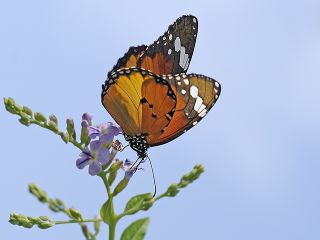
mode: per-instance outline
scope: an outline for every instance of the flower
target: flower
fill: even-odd
[[[84,113],[82,116],[82,125],[92,126],[90,125],[92,125],[92,121],[93,115],[90,113]]]
[[[142,168],[137,167],[139,166],[134,166],[133,162],[128,159],[126,159],[122,164],[121,169],[125,171],[125,177],[129,180],[137,170],[142,170]]]
[[[89,165],[89,174],[93,176],[99,174],[102,170],[102,165],[106,165],[110,160],[110,153],[108,149],[104,147],[102,143],[98,140],[96,140],[90,142],[90,149],[87,147],[84,148],[80,155],[80,157],[76,162],[76,166],[80,169],[82,169],[88,165]]]
[[[103,143],[107,143],[113,140],[114,136],[116,136],[122,131],[120,127],[115,126],[112,122],[107,122],[109,123],[105,123],[95,126],[90,126],[88,127],[89,133],[89,137],[92,139],[94,139],[99,136],[99,140],[103,142]]]

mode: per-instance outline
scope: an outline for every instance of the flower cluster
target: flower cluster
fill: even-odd
[[[114,125],[110,122],[102,124],[95,126],[92,125],[92,115],[88,113],[84,113],[82,117],[82,128],[86,128],[89,136],[90,142],[87,146],[85,146],[76,162],[77,168],[82,169],[89,165],[89,174],[93,176],[98,174],[102,171],[103,167],[109,165],[114,158],[117,152],[122,149],[118,146],[122,144],[117,142],[117,147],[113,147],[114,143],[113,144],[114,137],[121,133],[121,128]]]

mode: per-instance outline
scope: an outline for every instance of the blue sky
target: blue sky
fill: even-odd
[[[12,96],[17,101],[45,114],[55,113],[63,124],[66,117],[73,117],[78,125],[83,112],[93,112],[96,123],[111,121],[110,117],[100,103],[100,90],[108,72],[119,57],[131,46],[151,43],[177,18],[184,14],[193,14],[199,19],[199,33],[189,72],[200,73],[217,79],[222,84],[222,93],[216,105],[201,123],[173,142],[149,150],[156,173],[159,192],[163,191],[197,163],[203,164],[206,170],[201,178],[174,198],[160,201],[152,209],[120,222],[117,236],[132,221],[138,217],[151,216],[151,221],[146,239],[158,239],[281,240],[320,239],[319,151],[320,121],[320,76],[319,72],[320,54],[320,5],[318,1],[231,1],[133,1],[114,1],[82,0],[58,1],[1,1],[0,6],[0,65],[0,97]],[[2,106],[0,110],[2,139],[2,172],[0,176],[1,198],[0,217],[1,235],[7,239],[82,239],[77,225],[60,226],[44,231],[37,229],[28,230],[7,224],[9,212],[13,211],[35,216],[48,215],[55,219],[66,219],[63,215],[55,215],[29,195],[26,188],[28,183],[36,182],[53,197],[61,197],[68,205],[78,207],[87,218],[97,213],[106,196],[101,181],[74,167],[79,152],[70,145],[65,145],[60,139],[49,132],[34,126],[27,128],[19,124],[16,117],[8,114]],[[119,211],[130,196],[152,190],[152,180],[149,167],[145,165],[145,172],[137,174],[126,191],[119,195],[116,206]],[[128,149],[119,157],[135,159],[135,153]],[[106,238],[108,230],[102,229],[100,239]]]

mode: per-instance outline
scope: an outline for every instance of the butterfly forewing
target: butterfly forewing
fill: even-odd
[[[121,127],[125,134],[129,136],[136,136],[145,135],[148,142],[158,138],[162,134],[164,129],[168,126],[173,115],[176,105],[176,97],[173,90],[167,80],[146,70],[137,68],[123,68],[111,74],[111,77],[107,80],[103,86],[102,97],[102,102],[104,106],[110,114]]]
[[[122,68],[128,68],[137,66],[138,59],[139,59],[145,50],[147,46],[143,45],[135,47],[130,47],[128,51],[126,52],[124,56],[119,59],[112,69],[108,74],[108,78],[110,78],[112,73]]]
[[[144,52],[138,60],[138,66],[149,70],[156,74],[172,74],[185,73],[187,70],[191,60],[193,53],[197,35],[198,29],[198,22],[196,17],[189,15],[187,16],[183,16],[176,20],[173,24],[169,26],[168,30],[161,36],[152,44],[146,48]]]
[[[203,118],[216,102],[220,94],[221,88],[219,83],[215,80],[202,75],[192,74],[187,75],[185,74],[178,74],[173,76],[171,75],[163,76],[161,77],[168,80],[177,98],[176,108],[173,116],[168,126],[164,130],[161,136],[148,144],[152,146],[160,145],[170,141],[176,138],[198,123]]]

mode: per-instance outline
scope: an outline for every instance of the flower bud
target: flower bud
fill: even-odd
[[[41,216],[38,218],[42,221],[51,221],[49,217],[47,216]]]
[[[122,161],[118,160],[116,160],[110,167],[107,172],[109,173],[111,172],[118,171],[121,167],[123,163]]]
[[[31,117],[27,114],[23,112],[20,113],[21,118],[28,121],[30,118]]]
[[[70,215],[71,215],[73,219],[81,221],[83,221],[83,219],[82,215],[77,209],[73,208],[69,208]]]
[[[26,126],[30,126],[30,124],[31,124],[29,120],[22,118],[20,118],[19,121],[20,123]]]
[[[114,171],[110,173],[108,177],[108,181],[109,185],[112,185],[117,175],[117,171]]]
[[[49,117],[49,120],[52,121],[58,126],[58,121],[57,117],[53,114],[52,113]]]
[[[54,121],[50,120],[48,124],[48,125],[50,129],[51,130],[55,132],[58,132],[58,127]]]
[[[39,201],[45,203],[49,201],[49,198],[45,191],[44,191],[41,189],[35,184],[29,184],[29,192],[35,196]]]
[[[124,188],[128,185],[129,179],[130,178],[124,177],[118,184],[115,188],[113,194],[115,196],[119,193],[124,190]]]
[[[85,126],[82,126],[81,131],[81,135],[80,137],[81,143],[86,143],[84,144],[88,145],[90,141],[88,130],[89,129]]]
[[[59,134],[64,142],[67,143],[69,142],[69,134],[68,133],[60,132]]]
[[[32,117],[32,110],[28,107],[27,106],[23,106],[22,112],[23,112],[31,117]]]
[[[176,196],[179,192],[178,185],[176,184],[172,184],[172,186],[171,184],[167,190],[167,192],[168,196],[172,197]]]
[[[142,208],[142,210],[147,211],[151,206],[152,208],[152,206],[154,202],[154,200],[152,196],[151,195],[152,198],[145,201],[144,202]]]
[[[41,229],[47,229],[55,225],[55,223],[51,221],[46,221],[38,223],[38,225],[37,226]]]
[[[70,136],[71,135],[72,135],[74,131],[74,123],[73,119],[69,118],[66,120],[67,128],[67,130]]]
[[[98,216],[95,217],[96,220],[98,220],[94,222],[94,229],[96,234],[99,233],[100,229],[101,221],[100,221]]]
[[[87,121],[87,122],[89,125],[90,127],[92,125],[92,121],[93,115],[89,113],[84,113],[82,116],[82,120]]]
[[[81,224],[81,228],[82,232],[86,238],[86,239],[90,239],[90,233],[88,228],[86,224]]]
[[[40,112],[36,112],[34,113],[34,117],[37,121],[41,122],[46,123],[47,121],[46,117],[41,113]]]

